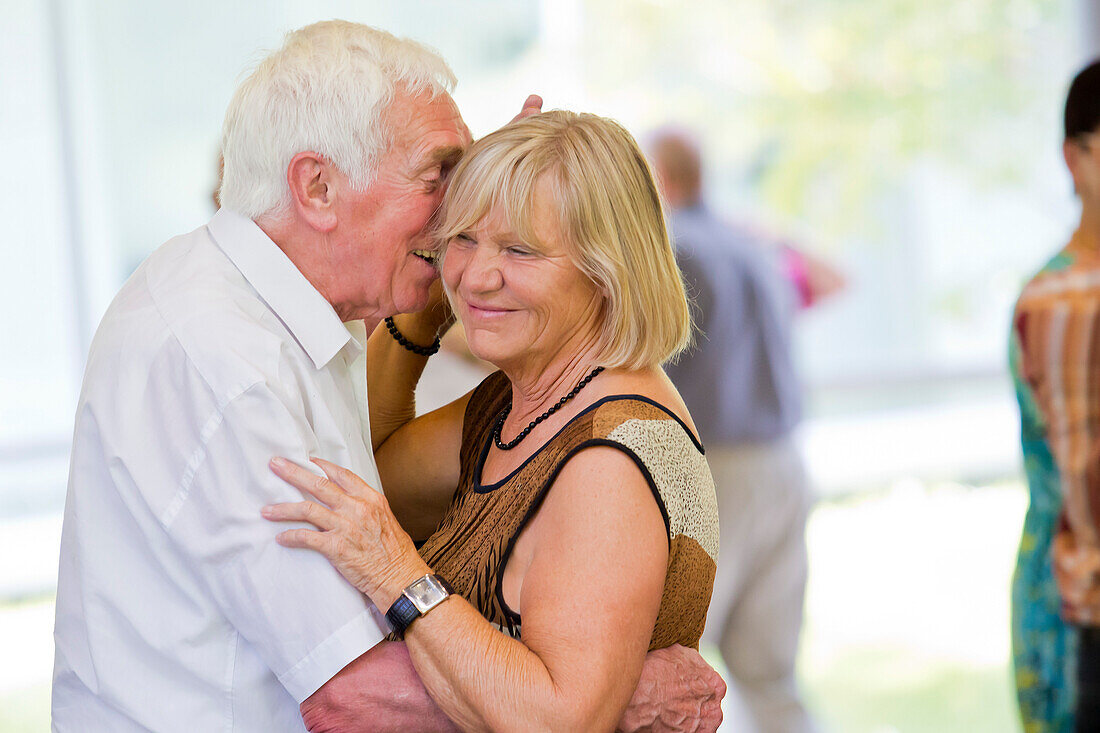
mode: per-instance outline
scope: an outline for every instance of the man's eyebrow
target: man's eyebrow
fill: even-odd
[[[465,151],[465,148],[461,146],[445,146],[433,150],[429,155],[429,161],[425,167],[445,163],[456,163],[461,158]]]

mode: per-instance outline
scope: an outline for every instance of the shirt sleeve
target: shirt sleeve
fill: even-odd
[[[383,639],[388,628],[383,615],[318,553],[278,546],[274,536],[292,525],[264,520],[259,511],[268,503],[303,500],[300,492],[275,476],[267,466],[271,457],[280,455],[315,470],[308,458],[317,454],[317,441],[304,417],[297,417],[265,384],[256,384],[231,401],[203,432],[203,445],[189,463],[175,507],[166,524],[166,530],[194,568],[227,618],[276,674],[282,685],[300,703],[349,663]]]

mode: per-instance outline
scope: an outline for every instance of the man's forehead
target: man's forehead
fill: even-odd
[[[452,97],[446,91],[441,91],[434,95],[426,91],[413,95],[398,90],[385,113],[391,124],[411,129],[417,127],[439,130],[448,129],[465,136],[469,135],[466,126]]]
[[[424,95],[414,98],[407,97],[395,100],[391,122],[406,135],[407,147],[420,162],[437,164],[457,161],[471,142],[471,136],[452,99],[444,92],[432,99]]]

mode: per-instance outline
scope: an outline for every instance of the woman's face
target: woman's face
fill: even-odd
[[[490,212],[474,228],[450,240],[442,267],[442,276],[457,315],[462,320],[471,353],[507,371],[540,373],[557,358],[574,355],[595,344],[599,336],[604,298],[595,284],[572,262],[557,226],[547,186],[540,183],[533,198],[532,224],[540,244],[523,242],[498,212]]]

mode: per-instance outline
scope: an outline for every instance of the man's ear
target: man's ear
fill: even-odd
[[[336,206],[336,190],[333,165],[318,153],[308,151],[295,154],[287,168],[287,182],[291,197],[291,204],[300,219],[319,232],[331,232],[337,224]]]

